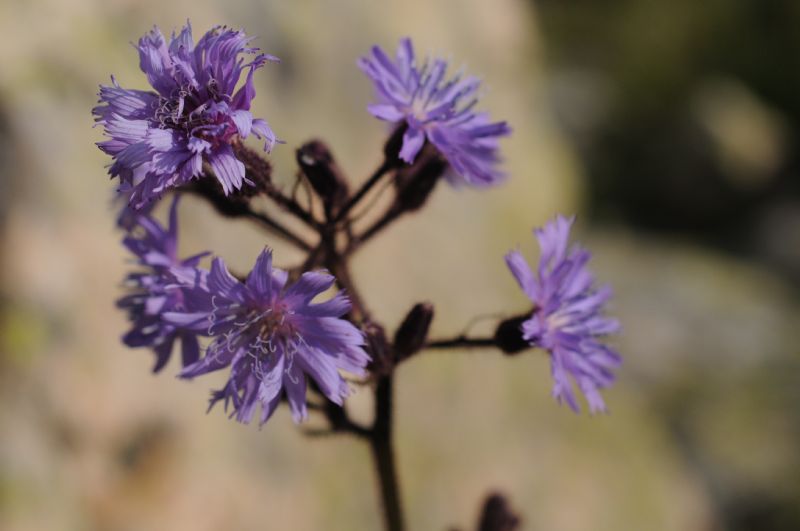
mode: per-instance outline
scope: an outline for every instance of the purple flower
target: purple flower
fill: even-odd
[[[127,311],[133,326],[123,337],[123,342],[130,347],[150,347],[156,354],[156,362],[153,371],[158,373],[169,361],[175,341],[181,341],[182,361],[184,366],[194,363],[199,357],[199,344],[195,333],[163,320],[163,312],[185,310],[187,306],[192,307],[181,286],[203,284],[204,280],[196,268],[199,261],[206,253],[183,260],[177,259],[177,212],[178,198],[170,205],[169,226],[166,230],[150,215],[141,215],[134,220],[130,219],[130,232],[122,242],[137,258],[138,265],[143,266],[144,270],[128,274],[127,283],[132,289],[131,293],[118,300],[117,306]]]
[[[277,139],[265,120],[253,118],[249,108],[255,95],[253,72],[267,62],[278,60],[266,54],[258,54],[248,63],[240,55],[257,53],[258,49],[247,46],[250,40],[243,32],[221,27],[212,28],[194,45],[189,23],[168,43],[157,27],[145,35],[138,42],[141,69],[156,92],[121,88],[112,75],[112,86],[100,86],[99,104],[92,111],[110,139],[99,143],[99,148],[114,158],[109,173],[120,180],[120,191],[136,209],[161,196],[165,190],[181,185],[201,175],[204,161],[210,165],[226,194],[239,188],[246,182],[244,165],[235,156],[230,143],[253,134],[265,140],[265,150],[270,150]],[[248,72],[244,84],[235,90],[244,70]]]
[[[260,425],[270,418],[285,391],[294,421],[299,422],[306,418],[306,376],[310,377],[329,400],[341,406],[350,389],[338,370],[363,377],[369,357],[363,348],[364,336],[353,324],[340,317],[350,310],[350,302],[341,292],[325,302],[311,304],[311,300],[334,285],[334,277],[324,272],[305,272],[295,283],[287,284],[287,272],[272,267],[272,251],[265,248],[244,283],[232,277],[221,258],[214,259],[208,278],[206,295],[210,298],[211,311],[176,313],[167,315],[173,322],[186,325],[213,337],[204,357],[181,372],[182,377],[191,378],[230,366],[230,376],[224,388],[213,392],[210,407],[220,400],[233,405],[233,413],[238,421],[247,423],[253,418],[257,405],[261,405]]]
[[[619,354],[601,342],[604,335],[617,333],[620,329],[619,321],[602,316],[603,306],[612,294],[609,287],[595,288],[593,275],[586,269],[591,254],[577,245],[567,250],[570,228],[575,219],[560,216],[534,232],[542,251],[538,271],[534,274],[521,254],[515,251],[506,254],[506,263],[525,293],[535,305],[531,318],[523,322],[521,329],[523,338],[533,346],[544,348],[550,353],[552,375],[554,380],[553,395],[559,402],[565,401],[575,412],[579,410],[571,379],[575,382],[587,400],[592,412],[605,411],[605,404],[598,390],[611,386],[614,380],[613,370],[622,363]]]
[[[480,82],[477,78],[458,75],[445,82],[447,62],[441,59],[427,60],[419,67],[417,63],[411,40],[406,38],[400,41],[394,62],[377,45],[372,48],[371,55],[360,59],[358,65],[373,80],[379,102],[368,106],[370,113],[377,118],[390,122],[404,122],[407,126],[399,156],[409,164],[413,162],[427,139],[446,157],[453,171],[447,173],[449,178],[454,185],[466,183],[477,187],[497,184],[505,175],[496,167],[500,161],[498,150],[498,138],[510,134],[511,130],[505,122],[491,122],[487,114],[474,112]]]

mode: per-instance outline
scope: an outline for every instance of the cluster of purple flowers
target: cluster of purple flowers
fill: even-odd
[[[335,285],[336,279],[325,271],[305,271],[292,283],[287,272],[273,266],[272,250],[264,249],[244,281],[232,275],[221,258],[214,258],[208,270],[199,265],[208,252],[180,260],[177,248],[177,199],[173,200],[166,229],[151,214],[156,198],[202,175],[207,163],[227,196],[250,181],[232,146],[253,134],[264,141],[268,152],[277,139],[265,120],[253,118],[250,109],[255,93],[253,73],[274,58],[248,46],[250,40],[243,32],[221,27],[212,28],[195,44],[188,24],[168,42],[157,28],[138,40],[140,65],[154,91],[127,90],[116,84],[100,87],[100,103],[93,111],[109,139],[98,145],[114,159],[109,173],[120,180],[119,195],[126,202],[117,224],[127,232],[123,244],[135,257],[140,270],[127,276],[130,292],[118,301],[133,324],[122,340],[127,346],[152,348],[156,355],[155,372],[165,367],[177,342],[182,346],[182,379],[229,368],[229,379],[223,388],[212,392],[211,407],[220,400],[238,421],[251,422],[260,406],[260,424],[267,421],[284,398],[296,423],[305,420],[308,377],[320,394],[339,406],[351,391],[340,371],[363,378],[369,361],[364,333],[348,317],[352,303],[342,291],[323,302],[311,302]],[[508,254],[505,261],[534,306],[518,333],[530,345],[550,352],[555,398],[578,410],[573,381],[585,396],[592,412],[606,410],[599,391],[612,384],[620,356],[602,342],[604,336],[618,332],[619,323],[602,315],[611,290],[597,287],[586,266],[591,254],[577,246],[567,248],[572,220],[560,216],[536,231],[542,255],[535,274],[517,250]],[[439,58],[418,64],[410,39],[402,39],[393,62],[378,46],[358,62],[375,86],[378,102],[368,107],[373,116],[404,128],[400,158],[411,165],[427,141],[448,161],[450,182],[484,186],[500,182],[498,139],[511,131],[505,122],[491,122],[487,114],[474,111],[480,81],[459,75],[446,80],[447,63]],[[237,88],[245,71],[245,82]]]
[[[133,327],[122,339],[129,347],[151,347],[158,357],[154,371],[160,371],[169,360],[175,340],[182,341],[182,378],[189,378],[230,367],[230,377],[226,387],[212,393],[211,406],[220,400],[233,407],[233,413],[240,422],[249,422],[261,403],[261,424],[269,420],[285,391],[295,422],[306,418],[306,376],[310,377],[329,400],[341,406],[350,389],[338,371],[343,370],[357,376],[364,376],[369,357],[364,349],[364,334],[350,322],[340,317],[350,311],[350,302],[342,292],[324,302],[311,303],[318,295],[332,287],[335,278],[324,272],[305,272],[295,283],[287,283],[288,273],[272,266],[272,252],[268,248],[261,253],[244,283],[229,273],[222,259],[214,258],[210,271],[198,266],[205,253],[183,260],[177,259],[177,203],[175,199],[170,210],[170,224],[166,230],[148,214],[140,216],[123,243],[137,258],[144,270],[130,274],[128,279],[132,292],[118,301],[118,306],[128,311]],[[198,339],[206,335],[212,339],[201,358]],[[134,236],[141,229],[143,236]]]
[[[255,93],[252,73],[266,63],[278,59],[247,46],[250,40],[243,32],[221,27],[213,28],[194,44],[191,27],[188,23],[179,34],[173,36],[168,43],[157,27],[138,41],[140,65],[154,91],[123,89],[112,76],[112,86],[100,86],[100,104],[92,110],[109,139],[97,145],[114,159],[108,173],[120,180],[119,192],[137,209],[159,198],[167,190],[186,183],[202,174],[204,161],[210,165],[226,194],[241,188],[246,179],[244,165],[235,157],[231,144],[252,134],[265,140],[265,150],[270,150],[277,138],[265,120],[253,118],[250,109]],[[247,74],[244,84],[235,90],[244,70]],[[255,55],[248,63],[239,56]]]

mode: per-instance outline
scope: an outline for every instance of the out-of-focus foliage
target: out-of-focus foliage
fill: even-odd
[[[555,108],[573,138],[586,167],[593,212],[601,219],[621,219],[643,227],[682,233],[701,240],[712,240],[727,248],[746,253],[763,253],[800,279],[800,133],[800,70],[795,59],[800,55],[800,4],[792,0],[668,1],[561,2],[548,0],[538,3],[551,72]]]

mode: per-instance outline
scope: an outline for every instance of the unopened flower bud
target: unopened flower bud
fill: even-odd
[[[529,313],[524,315],[510,318],[503,321],[499,324],[494,335],[495,345],[507,355],[513,355],[530,348],[529,342],[523,339],[521,327],[523,322],[531,318]]]
[[[236,192],[226,196],[219,182],[215,179],[199,179],[184,187],[183,190],[204,197],[215,209],[220,214],[227,217],[238,217],[243,215],[247,211],[249,202],[250,194],[245,195],[245,191],[252,191],[252,188],[244,187]]]
[[[424,205],[439,180],[447,169],[448,165],[446,161],[441,155],[431,144],[427,144],[420,153],[414,163],[398,170],[395,182],[397,193],[394,208],[401,212],[409,212],[417,210]]]
[[[493,493],[485,500],[477,531],[513,531],[519,528],[521,521],[520,517],[511,507],[509,502],[505,496],[499,493]]]
[[[363,331],[366,337],[366,347],[371,359],[368,368],[371,372],[378,374],[387,374],[391,369],[392,363],[391,354],[384,330],[382,326],[369,320],[364,326]]]
[[[347,183],[341,171],[326,144],[318,140],[311,140],[299,148],[296,152],[296,159],[302,171],[318,196],[322,199],[329,217],[346,201],[349,192]]]
[[[406,164],[399,156],[399,154],[402,148],[404,135],[408,128],[407,123],[404,121],[397,125],[390,136],[387,140],[384,146],[384,154],[386,162],[392,167],[400,167]]]
[[[394,341],[394,350],[397,363],[411,356],[422,349],[426,341],[428,333],[434,314],[434,308],[432,304],[428,303],[417,303],[409,312],[395,334]]]
[[[272,168],[270,163],[258,153],[257,153],[240,142],[233,145],[235,155],[244,165],[246,179],[250,181],[252,185],[245,183],[237,193],[242,196],[247,197],[252,197],[259,194],[271,185]]]

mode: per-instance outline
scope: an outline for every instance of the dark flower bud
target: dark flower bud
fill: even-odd
[[[248,187],[242,187],[242,189],[226,196],[219,182],[215,179],[202,178],[195,181],[184,187],[183,190],[200,196],[206,199],[215,209],[220,214],[227,217],[236,217],[244,215],[248,211],[249,197],[251,196],[245,193]]]
[[[395,182],[397,193],[394,208],[399,212],[409,212],[417,210],[424,205],[439,180],[447,169],[448,165],[446,161],[436,149],[430,144],[426,144],[418,155],[414,163],[398,170]]]
[[[347,182],[326,144],[318,140],[311,140],[296,150],[296,159],[303,173],[308,180],[317,195],[322,199],[329,218],[346,201],[349,194]]]
[[[238,194],[247,197],[252,197],[259,194],[271,186],[271,178],[272,168],[270,163],[258,153],[249,148],[240,142],[236,142],[233,147],[236,158],[244,164],[246,178],[253,183],[252,185],[244,184]]]
[[[389,345],[383,327],[375,322],[370,321],[364,324],[363,331],[366,337],[366,348],[371,357],[371,361],[368,366],[368,370],[376,374],[388,374],[392,366],[392,361]]]
[[[506,497],[498,493],[493,493],[485,500],[477,531],[513,531],[518,528],[521,522],[520,518],[512,509]]]
[[[428,303],[417,303],[409,312],[395,334],[394,341],[394,351],[396,359],[398,363],[419,351],[425,344],[430,326],[434,315],[434,308],[432,304]]]
[[[521,327],[523,322],[530,318],[530,313],[524,315],[510,318],[503,321],[499,324],[494,335],[495,345],[507,355],[513,355],[530,348],[529,342],[523,339]]]
[[[402,148],[404,135],[408,128],[407,123],[404,121],[397,125],[390,136],[387,140],[384,146],[384,156],[389,166],[394,168],[401,167],[406,164],[403,160],[399,158],[399,154]]]

